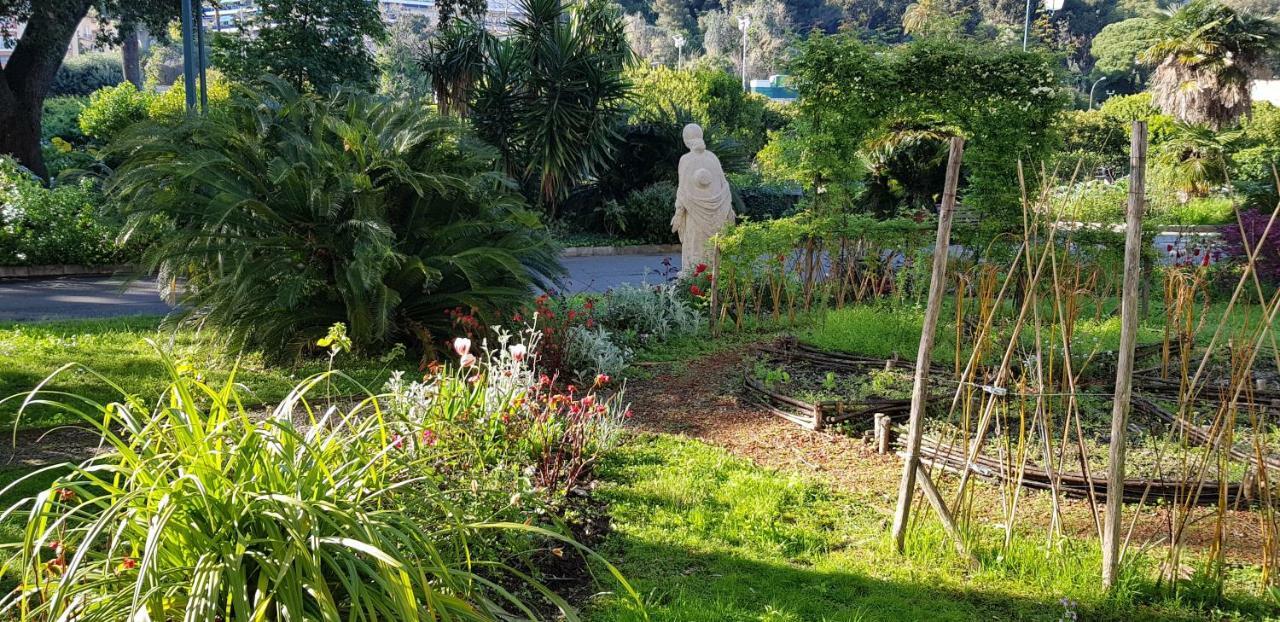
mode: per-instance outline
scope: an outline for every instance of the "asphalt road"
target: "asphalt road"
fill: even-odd
[[[112,317],[132,315],[163,315],[172,309],[163,300],[154,280],[142,280],[127,284],[121,278],[105,277],[70,277],[66,278],[18,280],[0,280],[0,321],[14,321]],[[570,273],[561,286],[566,293],[602,292],[623,284],[657,283],[663,281],[667,255],[620,255],[564,258],[564,264]],[[1176,248],[1183,247],[1197,239],[1194,235],[1183,239],[1161,235],[1153,243],[1162,254],[1162,261],[1171,261],[1163,252],[1171,245]],[[670,256],[672,267],[679,269],[679,255]]]
[[[172,309],[163,299],[154,280],[148,279],[127,283],[124,279],[113,277],[64,277],[66,278],[0,280],[0,321],[16,321],[114,317],[134,315],[164,315]],[[610,256],[564,258],[564,263],[570,274],[561,286],[566,293],[599,292],[624,284],[656,283],[662,281],[664,255],[620,255]],[[678,267],[680,259],[678,255],[671,258],[674,266]]]

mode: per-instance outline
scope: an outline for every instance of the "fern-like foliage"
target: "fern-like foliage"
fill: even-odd
[[[356,348],[367,349],[399,341],[430,348],[450,333],[446,310],[460,306],[473,310],[485,320],[500,321],[536,287],[546,287],[561,271],[557,251],[535,214],[527,211],[510,180],[494,169],[496,153],[450,121],[436,116],[417,103],[348,91],[325,97],[299,93],[281,80],[269,79],[260,90],[239,89],[224,116],[190,119],[177,126],[136,126],[114,146],[124,160],[109,186],[130,223],[123,234],[159,218],[172,223],[172,230],[147,254],[146,268],[185,279],[180,318],[215,324],[241,343],[278,354],[305,348],[336,322],[346,322]]]

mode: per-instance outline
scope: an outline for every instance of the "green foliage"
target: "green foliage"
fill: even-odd
[[[49,89],[50,96],[87,96],[102,88],[116,85],[124,81],[123,67],[118,53],[103,52],[77,55],[66,59],[59,69]]]
[[[827,190],[826,203],[840,207],[850,205],[855,183],[866,174],[864,153],[869,139],[899,126],[927,125],[954,129],[966,137],[964,202],[983,216],[983,225],[993,229],[1008,228],[1018,205],[1018,189],[1014,183],[1016,163],[1044,161],[1056,143],[1053,120],[1066,103],[1050,57],[981,43],[930,38],[891,48],[871,46],[851,35],[813,36],[804,43],[800,57],[792,65],[793,80],[801,96],[797,118],[789,132],[776,138],[791,144],[771,159],[791,159],[789,176]]]
[[[601,324],[607,327],[624,343],[642,345],[664,342],[697,333],[704,318],[678,294],[675,285],[667,283],[650,286],[626,286],[612,289],[605,298],[603,308],[599,316]]]
[[[754,220],[764,220],[782,217],[790,214],[796,209],[800,193],[798,187],[792,184],[764,182],[758,175],[729,173],[729,181],[738,201],[735,206],[738,217]]]
[[[1095,69],[1105,74],[1124,75],[1137,71],[1138,57],[1149,48],[1156,40],[1159,24],[1154,18],[1138,17],[1110,24],[1102,28],[1092,42],[1090,52],[1096,60]]]
[[[1280,169],[1280,108],[1265,102],[1254,103],[1252,116],[1242,124],[1239,148],[1230,157],[1233,186],[1243,197],[1246,206],[1268,213],[1280,203],[1280,198],[1275,171]]]
[[[622,410],[602,401],[596,423],[587,426],[557,410],[548,413],[520,405],[530,384],[517,391],[467,382],[467,370],[446,373],[432,383],[364,399],[344,411],[333,407],[322,416],[308,403],[333,376],[329,373],[304,380],[267,417],[250,416],[233,377],[221,386],[203,383],[197,372],[164,359],[168,385],[158,399],[147,401],[121,387],[117,400],[107,405],[58,393],[35,392],[30,399],[74,413],[101,436],[105,452],[81,462],[37,494],[10,507],[3,517],[23,516],[27,525],[20,541],[5,544],[11,554],[4,567],[23,584],[0,603],[6,613],[37,619],[73,617],[91,622],[136,618],[246,621],[261,618],[353,619],[362,615],[395,620],[488,620],[536,616],[530,607],[538,597],[576,621],[572,608],[524,570],[508,566],[539,540],[594,555],[570,539],[517,518],[513,506],[532,491],[526,486],[509,493],[490,482],[519,482],[480,457],[492,452],[543,469],[528,456],[563,456],[567,448],[580,452],[552,462],[551,468],[581,468],[577,458],[592,458],[604,448]],[[490,436],[487,423],[511,418],[513,438]],[[517,546],[497,546],[502,535],[524,538]],[[571,430],[585,441],[575,446],[560,430]],[[594,558],[621,579],[599,556]],[[51,568],[58,580],[45,580]]]
[[[1123,178],[1113,183],[1090,179],[1071,186],[1063,186],[1055,189],[1055,201],[1060,201],[1067,213],[1063,216],[1072,220],[1095,223],[1119,224],[1124,222],[1128,195],[1128,178]],[[1149,225],[1213,225],[1234,222],[1234,206],[1231,198],[1222,196],[1196,197],[1183,202],[1168,193],[1163,193],[1158,190],[1149,193],[1144,222]]]
[[[0,157],[0,265],[13,266],[56,264],[98,265],[134,260],[139,250],[136,246],[118,247],[115,242],[117,229],[111,226],[105,199],[89,179],[83,179],[74,184],[60,184],[48,189],[38,180],[19,169],[12,159]]]
[[[107,143],[127,128],[147,118],[149,106],[154,96],[148,91],[139,91],[132,83],[124,82],[117,85],[97,90],[90,95],[89,102],[79,116],[79,127],[85,135]]]
[[[57,137],[73,145],[79,145],[85,143],[86,137],[80,128],[78,119],[82,111],[87,106],[87,99],[83,97],[65,96],[47,98],[43,103],[41,141],[48,142]]]
[[[147,117],[156,121],[177,123],[186,114],[185,99],[185,86],[183,77],[179,76],[169,89],[161,93],[152,95],[147,103]],[[206,96],[208,104],[208,114],[221,114],[231,96],[232,84],[221,71],[211,69],[206,72]]]
[[[621,204],[622,233],[629,237],[642,240],[648,243],[672,243],[677,240],[676,234],[671,231],[671,218],[674,211],[676,188],[674,183],[663,181],[635,191],[625,197]]]
[[[663,67],[652,68],[634,67],[626,73],[633,84],[631,120],[654,122],[668,121],[672,109],[688,112],[693,121],[703,126],[705,131],[737,140],[751,153],[759,151],[765,143],[766,132],[781,125],[775,113],[766,114],[766,98],[743,92],[740,78],[724,71],[709,69],[699,69],[679,71]]]
[[[119,152],[128,155],[111,184],[132,227],[159,215],[177,224],[147,256],[147,267],[188,276],[183,314],[227,328],[236,339],[282,353],[278,348],[307,349],[336,322],[346,322],[357,350],[403,341],[430,349],[449,328],[446,309],[470,308],[485,321],[504,321],[534,286],[543,286],[561,270],[550,238],[503,177],[491,172],[496,154],[448,121],[423,112],[416,104],[348,91],[330,98],[298,93],[281,81],[271,80],[267,89],[234,94],[224,115],[191,118],[176,126],[143,123],[120,141]]]
[[[268,74],[279,76],[297,88],[325,92],[342,85],[372,90],[378,75],[374,54],[365,39],[381,41],[386,33],[378,5],[362,0],[261,0],[255,3],[258,10],[242,28],[252,34],[215,34],[212,41],[212,62],[238,83],[255,81]]]

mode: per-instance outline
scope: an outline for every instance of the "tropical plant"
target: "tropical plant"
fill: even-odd
[[[446,119],[426,113],[414,103],[349,91],[329,97],[299,93],[283,81],[270,78],[262,90],[239,89],[227,104],[226,114],[186,119],[178,125],[140,124],[117,142],[115,151],[125,157],[109,189],[120,200],[131,227],[158,216],[173,222],[173,229],[146,257],[147,268],[187,279],[181,316],[224,326],[236,341],[265,347],[271,355],[307,348],[335,322],[345,322],[357,350],[400,341],[430,350],[450,328],[446,310],[465,306],[487,322],[506,319],[534,286],[544,287],[561,271],[554,246],[535,215],[525,210],[507,178],[492,170],[496,154]]]
[[[452,497],[489,498],[478,491],[487,465],[469,460],[466,438],[481,442],[480,427],[445,427],[449,417],[464,409],[483,420],[524,411],[531,422],[565,421],[558,407],[552,415],[523,404],[528,384],[511,391],[468,380],[473,373],[490,369],[472,358],[469,366],[440,374],[431,391],[416,389],[412,403],[402,394],[370,396],[344,411],[331,407],[321,416],[311,402],[330,379],[353,381],[332,372],[306,379],[264,417],[249,415],[233,375],[221,386],[210,386],[166,357],[163,361],[171,383],[157,400],[148,403],[119,387],[122,400],[108,404],[37,388],[22,398],[23,404],[62,408],[100,433],[106,451],[77,465],[55,465],[28,476],[66,468],[51,486],[5,510],[3,519],[25,517],[21,540],[3,545],[11,554],[2,569],[21,586],[0,600],[0,611],[29,620],[149,620],[372,619],[416,621],[539,619],[530,599],[540,596],[570,620],[578,619],[566,602],[527,573],[481,553],[513,556],[484,545],[496,532],[513,532],[579,551],[605,565],[634,599],[635,594],[612,566],[572,540],[532,524],[471,519]],[[452,493],[436,466],[470,464],[475,471],[464,494]],[[520,427],[525,444],[549,452],[564,450],[564,437],[545,433],[544,428]],[[601,441],[594,428],[580,429],[584,441]],[[513,502],[502,501],[484,512],[499,515]],[[580,458],[604,447],[578,444]],[[580,400],[596,400],[589,392],[572,401],[581,411]],[[605,413],[622,409],[600,401]],[[460,438],[438,442],[457,431]],[[563,480],[558,460],[555,481]]]
[[[1223,184],[1228,180],[1225,155],[1227,151],[1226,138],[1204,125],[1193,125],[1178,123],[1173,131],[1158,147],[1155,160],[1158,167],[1153,176],[1157,182],[1165,182],[1174,188],[1183,203],[1190,198],[1206,196],[1212,188]]]
[[[512,36],[499,40],[481,34],[479,25],[451,27],[423,60],[448,111],[471,118],[480,136],[500,150],[509,174],[522,181],[527,195],[546,207],[551,216],[576,183],[593,176],[608,164],[618,141],[617,129],[628,87],[621,70],[632,58],[617,8],[604,0],[522,0],[520,16],[511,22]]]
[[[1280,28],[1274,21],[1239,12],[1214,0],[1192,0],[1166,16],[1157,31],[1155,43],[1140,56],[1141,60],[1155,67],[1151,82],[1156,104],[1166,113],[1186,123],[1206,124],[1215,129],[1230,125],[1249,110],[1251,101],[1250,82],[1268,59],[1280,48]]]

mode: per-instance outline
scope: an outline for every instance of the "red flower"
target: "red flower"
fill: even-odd
[[[1210,258],[1208,254],[1205,254],[1202,260],[1201,265],[1204,266],[1208,266],[1209,264]]]
[[[700,287],[695,284],[690,286],[690,292],[695,296],[699,297],[703,296],[703,291]]]
[[[694,276],[696,276],[701,274],[707,270],[708,266],[704,263],[700,263],[695,266]]]
[[[137,562],[134,558],[128,557],[124,557],[121,563],[121,568],[125,570],[131,570],[137,567]]]
[[[596,376],[595,383],[597,387],[598,387],[607,385],[611,380],[610,376],[602,373]]]
[[[514,322],[521,323],[524,321],[522,315],[518,312],[514,314],[513,319]]]
[[[595,302],[593,298],[587,298],[584,303],[584,308],[588,310],[594,309]]]
[[[57,494],[60,501],[67,502],[73,500],[75,497],[75,492],[69,489],[61,488],[63,489],[58,489]]]
[[[573,321],[576,317],[577,313],[573,310],[569,310],[568,313],[568,319],[569,321]]]
[[[592,318],[588,318],[585,324],[588,329],[594,328],[594,321]]]

